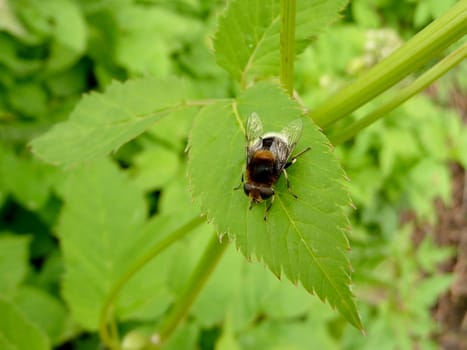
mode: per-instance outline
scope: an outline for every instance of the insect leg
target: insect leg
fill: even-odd
[[[244,175],[242,171],[241,180],[241,181],[239,185],[233,188],[233,190],[238,190],[242,187],[241,186],[244,182]]]
[[[272,206],[273,200],[274,202],[275,195],[273,194],[270,200],[269,200],[265,210],[264,216],[263,218],[265,222],[267,219],[267,214],[270,209]]]
[[[291,160],[285,164],[284,169],[288,168],[290,166],[296,162],[297,158],[305,153],[311,149],[311,147],[306,147],[305,149],[301,151],[291,158]]]
[[[285,168],[283,168],[282,171],[284,174],[285,180],[286,178],[287,189],[288,193],[292,195],[293,197],[298,198],[298,196],[291,192],[290,189],[290,184],[289,180],[288,175]]]

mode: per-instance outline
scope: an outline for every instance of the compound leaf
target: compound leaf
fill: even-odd
[[[218,30],[215,35],[214,45],[216,53],[217,62],[236,79],[246,85],[255,78],[278,74],[279,68],[280,40],[280,0],[236,0],[231,2],[225,14],[219,18]],[[296,25],[296,50],[299,54],[309,44],[310,40],[322,31],[324,27],[337,18],[337,14],[346,4],[346,0],[302,0],[297,2]]]
[[[78,104],[68,120],[56,125],[48,132],[31,142],[33,152],[48,162],[57,165],[69,166],[87,161],[109,153],[143,132],[155,122],[180,107],[182,100],[185,96],[183,85],[179,79],[169,79],[161,80],[150,78],[143,78],[122,83],[115,82],[103,93],[92,93],[85,96]]]
[[[303,132],[295,152],[310,146],[311,150],[298,159],[297,163],[287,169],[292,191],[299,196],[297,200],[287,192],[283,175],[275,186],[276,193],[275,200],[267,216],[267,221],[263,220],[266,203],[257,204],[249,211],[248,199],[241,190],[233,191],[240,183],[245,164],[245,146],[244,127],[246,119],[253,112],[257,113],[263,121],[265,132],[280,130],[291,121],[300,117],[302,113],[297,104],[289,99],[277,85],[259,83],[240,96],[234,105],[227,103],[220,103],[204,108],[195,119],[189,143],[189,176],[193,196],[221,234],[227,233],[249,260],[253,255],[263,261],[276,276],[280,277],[283,273],[295,284],[299,282],[310,292],[315,292],[322,300],[326,299],[344,315],[346,319],[358,328],[362,327],[349,287],[350,281],[350,265],[345,253],[349,246],[345,233],[349,225],[343,209],[349,205],[349,196],[343,184],[345,175],[332,153],[330,145],[325,137],[309,119],[303,119]]]

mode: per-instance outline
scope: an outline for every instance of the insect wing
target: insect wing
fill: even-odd
[[[285,166],[290,155],[291,150],[288,145],[287,141],[280,136],[276,136],[270,148],[271,152],[275,155],[275,166],[277,174],[280,174],[281,171]]]
[[[303,125],[301,119],[296,119],[283,128],[280,133],[280,137],[276,138],[275,141],[271,147],[271,151],[272,150],[276,156],[277,164],[277,172],[281,173],[280,172],[285,166],[301,135]]]
[[[303,127],[303,124],[301,119],[296,119],[283,128],[280,133],[286,138],[288,151],[287,158],[288,158],[294,149],[301,135]]]
[[[246,140],[247,142],[246,147],[247,159],[247,163],[249,163],[255,151],[261,147],[261,137],[263,133],[263,126],[260,118],[257,113],[253,112],[247,119],[246,130]]]
[[[261,120],[258,115],[257,113],[253,112],[248,118],[246,126],[246,137],[248,144],[255,142],[263,133],[263,128]]]

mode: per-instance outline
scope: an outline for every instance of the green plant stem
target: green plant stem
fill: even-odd
[[[107,297],[101,310],[100,323],[100,336],[105,345],[112,349],[120,349],[119,341],[117,338],[116,331],[109,333],[107,325],[109,320],[113,319],[112,315],[115,302],[122,289],[129,280],[150,261],[164,250],[190,232],[205,221],[205,217],[195,217],[187,223],[174,231],[164,239],[155,244],[150,250],[133,264],[130,268],[115,284]]]
[[[281,0],[281,12],[280,47],[280,77],[282,85],[286,90],[290,96],[293,96],[293,78],[295,54],[295,28],[296,6],[296,0]]]
[[[333,135],[331,135],[330,139],[333,144],[338,144],[344,142],[357,134],[358,132],[384,116],[391,111],[416,94],[422,91],[432,83],[462,61],[467,57],[467,44],[464,44],[442,60],[433,67],[418,78],[406,88],[402,89],[388,102],[354,123]]]
[[[418,69],[442,51],[461,38],[467,33],[467,0],[462,0],[457,3],[442,16],[434,21],[386,59],[362,75],[355,81],[344,88],[314,110],[308,115],[321,127],[327,127],[332,123],[344,117]]]
[[[154,338],[159,338],[159,344],[164,343],[170,336],[176,328],[183,320],[187,314],[193,302],[203,287],[226,249],[228,245],[228,240],[224,239],[221,243],[216,233],[213,235],[205,250],[201,259],[198,263],[187,284],[181,293],[173,308],[169,313],[167,317],[161,325],[157,334]]]

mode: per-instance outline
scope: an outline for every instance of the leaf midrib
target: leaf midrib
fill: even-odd
[[[159,108],[161,109],[156,109],[150,112],[140,114],[136,113],[134,115],[122,120],[111,122],[99,124],[91,124],[95,127],[89,129],[97,129],[101,130],[101,128],[109,128],[117,126],[123,126],[137,122],[143,121],[151,118],[157,115],[170,112],[174,112],[180,109],[186,107],[182,104],[176,104],[167,107]],[[90,125],[87,122],[85,123]]]
[[[276,16],[270,23],[270,24],[263,33],[258,41],[247,62],[242,72],[241,82],[241,86],[246,87],[245,85],[246,81],[246,76],[253,63],[259,48],[263,42],[266,36],[266,35],[276,22],[277,21],[279,20],[280,16]]]
[[[289,212],[282,201],[278,195],[277,199],[284,211],[289,221],[303,243],[306,249],[309,253],[316,265],[325,277],[328,282],[332,287],[340,298],[340,300],[344,300],[344,304],[345,304],[348,311],[352,314],[352,310],[349,306],[346,296],[341,293],[339,289],[335,285],[330,277],[322,265],[309,246],[298,228],[295,224]]]

